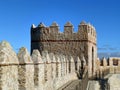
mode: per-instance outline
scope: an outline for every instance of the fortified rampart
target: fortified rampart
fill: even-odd
[[[95,28],[91,25],[87,23],[83,22],[80,23],[80,25],[78,25],[78,32],[74,33],[73,26],[70,22],[67,22],[64,26],[64,31],[62,34],[59,30],[59,27],[57,23],[52,23],[52,25],[48,27],[47,27],[42,23],[40,23],[37,27],[34,25],[31,26],[31,53],[32,53],[34,49],[38,49],[40,52],[42,54],[41,52],[46,50],[50,53],[66,55],[70,55],[71,56],[75,59],[78,57],[80,58],[81,62],[83,61],[83,57],[84,57],[86,61],[85,62],[88,66],[89,76],[91,76],[95,74],[95,68],[96,68],[95,64],[97,57],[96,37],[96,33]]]
[[[33,50],[32,55],[30,56],[26,48],[21,48],[17,55],[16,53],[15,53],[9,43],[5,42],[1,42],[3,43],[0,43],[0,90],[56,90],[67,82],[71,80],[77,79],[77,75],[75,69],[75,64],[72,56],[56,55],[46,52],[47,51],[42,52],[42,57],[40,54],[38,50]],[[81,68],[81,63],[78,61],[80,61],[78,56],[76,65],[78,70],[80,66]]]
[[[116,57],[112,57],[108,58],[109,59],[104,58],[101,60],[98,58],[96,65],[97,64],[96,74],[98,78],[102,78],[108,74],[120,74],[120,58]]]
[[[31,56],[28,52],[27,49],[23,47],[19,50],[18,54],[15,53],[9,43],[8,43],[4,41],[0,43],[0,90],[61,90],[68,81],[77,80],[75,79],[81,78],[81,82],[80,80],[78,84],[76,84],[76,90],[86,90],[90,85],[89,80],[92,79],[96,80],[97,79],[101,79],[110,77],[111,74],[120,74],[120,58],[118,58],[112,57],[108,59],[102,58],[104,59],[100,60],[97,57],[96,34],[95,28],[91,25],[83,22],[82,21],[78,27],[78,32],[76,33],[73,32],[73,25],[69,22],[65,24],[64,28],[64,32],[62,33],[59,32],[59,26],[55,23],[54,23],[49,27],[45,27],[45,25],[41,23],[36,27],[32,24],[31,31]],[[109,82],[108,85],[110,87],[113,83]],[[101,86],[105,86],[102,83]]]

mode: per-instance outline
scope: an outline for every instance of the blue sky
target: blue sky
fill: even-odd
[[[64,25],[67,21],[71,21],[74,26],[75,31],[77,31],[78,25],[82,20],[89,22],[96,28],[97,34],[97,39],[98,51],[99,53],[103,52],[107,53],[108,52],[112,53],[116,52],[120,52],[120,39],[119,41],[120,35],[120,0],[0,0],[0,41],[5,40],[11,43],[11,44],[16,52],[19,48],[23,46],[27,48],[30,52],[30,28],[33,23],[37,26],[40,22],[43,22],[46,26],[50,26],[52,22],[56,21],[59,25],[60,26],[60,30],[63,31],[63,27]]]

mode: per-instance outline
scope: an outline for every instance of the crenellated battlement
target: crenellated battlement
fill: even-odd
[[[73,39],[73,40],[76,39],[80,39],[80,40],[84,39],[88,39],[93,42],[96,42],[96,31],[94,27],[89,23],[82,22],[78,25],[78,29],[76,33],[74,31],[74,26],[69,22],[67,22],[64,26],[64,32],[62,33],[60,32],[59,25],[55,22],[54,22],[50,25],[52,26],[47,27],[42,23],[41,23],[37,26],[34,25],[34,23],[31,27],[31,34],[34,35],[39,32],[40,35],[41,33],[41,38],[39,39],[45,39],[46,41],[46,37],[48,39],[59,40],[62,36],[62,39]],[[52,36],[56,37],[54,38],[50,37]],[[67,38],[66,37],[67,35]]]
[[[79,71],[81,66],[80,59],[78,58],[75,60],[73,60],[73,58],[72,56],[56,55],[52,53],[48,53],[47,51],[43,51],[42,54],[42,56],[38,50],[33,50],[33,51],[32,55],[30,55],[26,48],[22,47],[19,51],[18,54],[16,54],[9,43],[5,41],[4,41],[0,43],[0,90],[58,90],[58,88],[59,88],[69,81],[73,80],[78,79],[76,71],[77,72]],[[77,61],[75,65],[75,63],[74,61]],[[77,68],[76,70],[74,69]]]
[[[82,90],[86,89],[88,82],[89,79],[99,78],[97,79],[103,78],[108,74],[114,74],[120,73],[120,58],[110,57],[109,59],[103,58],[101,61],[97,56],[97,50],[96,35],[96,31],[94,27],[90,24],[82,21],[78,26],[78,30],[75,34],[74,29],[74,25],[69,22],[67,22],[64,26],[64,31],[60,33],[59,25],[55,22],[54,22],[48,27],[41,23],[37,26],[33,24],[31,27],[31,56],[29,53],[26,48],[22,47],[19,51],[18,54],[16,54],[9,43],[4,41],[0,43],[0,90],[9,90],[7,89],[14,90],[57,90],[66,83],[79,78],[82,78],[79,84],[81,89]],[[78,89],[77,86],[74,88]]]
[[[120,64],[120,58],[118,57],[109,57],[108,59],[104,58],[101,59],[101,61],[98,57],[99,65],[100,66],[111,66],[109,67],[115,66],[119,66]]]
[[[98,78],[105,78],[107,74],[120,74],[120,58],[118,57],[109,57],[108,59],[104,58],[100,60],[98,57],[96,64],[97,65],[96,74]]]

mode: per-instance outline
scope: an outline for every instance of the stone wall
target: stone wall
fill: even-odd
[[[72,56],[56,55],[52,53],[48,53],[47,51],[42,52],[42,57],[40,54],[38,50],[33,50],[33,52],[31,56],[29,54],[26,48],[22,47],[19,51],[18,54],[15,53],[9,43],[8,43],[4,41],[0,43],[0,90],[56,90],[67,82],[71,80],[77,79],[77,77],[75,69],[75,64],[74,60]],[[76,65],[80,65],[78,61]],[[81,67],[79,66],[78,66],[76,67]]]
[[[79,56],[81,58],[83,55],[87,61],[88,58],[88,44],[91,43],[96,46],[96,33],[95,28],[91,25],[87,23],[83,22],[82,21],[78,27],[78,31],[76,34],[74,31],[74,26],[69,22],[67,22],[64,26],[64,31],[62,34],[59,30],[59,27],[57,23],[53,22],[51,26],[47,27],[42,23],[40,23],[37,27],[33,25],[32,24],[31,31],[31,54],[34,49],[38,49],[41,52],[47,50],[49,52],[61,54],[61,53],[65,55],[70,55],[74,57]]]
[[[120,74],[114,74],[108,79],[107,84],[107,89],[110,90],[120,90]]]
[[[104,57],[101,61],[98,57],[96,64],[97,66],[96,72],[96,76],[99,78],[102,78],[108,74],[120,74],[120,58],[118,57],[111,57],[107,59],[105,58]]]
[[[59,30],[59,26],[58,24],[54,22],[51,26],[47,27],[42,23],[40,23],[37,27],[34,25],[32,25],[31,30],[31,53],[32,53],[34,49],[38,49],[42,55],[42,51],[48,51],[48,53],[60,54],[72,56],[74,59],[75,60],[78,56],[80,59],[82,63],[83,56],[84,57],[86,61],[85,61],[87,66],[89,67],[88,70],[89,77],[95,75],[96,68],[96,64],[97,54],[96,37],[96,31],[94,27],[90,24],[89,23],[81,22],[78,26],[78,30],[75,34],[74,30],[74,26],[69,22],[67,22],[64,26],[64,32],[61,33]]]

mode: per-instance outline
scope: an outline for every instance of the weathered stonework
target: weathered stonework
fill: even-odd
[[[45,27],[45,25],[41,23],[36,27],[32,24],[31,31],[31,57],[30,55],[26,48],[22,47],[19,51],[17,55],[16,54],[13,50],[11,46],[8,42],[4,41],[0,43],[0,90],[58,90],[62,90],[59,88],[68,82],[79,78],[82,78],[80,84],[79,82],[77,86],[81,89],[79,90],[86,90],[89,79],[107,79],[108,90],[119,89],[119,85],[120,63],[120,58],[110,57],[112,58],[107,59],[103,58],[101,61],[97,56],[96,37],[96,32],[93,26],[92,25],[81,22],[78,29],[78,32],[76,33],[73,32],[73,25],[69,22],[65,24],[63,33],[60,33],[58,24],[54,23],[49,27]],[[97,86],[100,90],[100,88],[98,83],[92,83],[91,85],[91,89],[95,90]],[[113,83],[114,79],[116,83]],[[94,85],[94,89],[93,89],[93,85]]]
[[[108,83],[107,83],[109,87],[107,88],[110,90],[120,90],[120,74],[116,74],[112,75],[108,80]]]
[[[20,48],[20,50],[18,54],[18,58],[20,66],[19,64],[18,69],[18,71],[19,75],[18,73],[19,79],[19,87],[20,89],[31,90],[32,89],[33,90],[34,88],[34,83],[30,83],[30,82],[34,82],[34,66],[30,56],[26,48]]]
[[[18,60],[17,56],[13,50],[12,49],[12,48],[9,43],[8,43],[4,41],[0,43],[0,90],[18,90],[18,69],[16,65],[18,64]]]
[[[76,75],[76,73],[75,68],[71,68],[76,66],[74,65],[76,64],[72,64],[74,60],[74,59],[71,55],[72,60],[70,59],[66,62],[68,58],[64,58],[67,57],[69,56],[60,55],[56,55],[52,53],[48,53],[47,51],[42,52],[42,57],[38,50],[34,50],[31,56],[29,54],[26,48],[21,47],[17,55],[16,54],[12,49],[12,48],[9,43],[5,42],[1,42],[0,45],[0,90],[56,90],[66,83],[67,82],[78,78]],[[65,71],[67,70],[68,72]]]
[[[97,62],[96,65],[97,65],[96,76],[99,78],[103,78],[108,74],[120,74],[120,67],[119,62],[120,64],[120,58],[116,57],[111,57],[108,59],[103,58],[102,60],[99,60],[99,57]]]
[[[59,54],[71,56],[75,59],[77,57],[79,57],[81,61],[83,57],[84,57],[86,61],[85,61],[88,66],[89,66],[88,70],[89,72],[89,76],[95,75],[96,64],[95,64],[97,57],[96,37],[96,33],[95,28],[91,25],[84,22],[81,22],[79,26],[78,27],[78,32],[76,33],[74,33],[73,29],[73,25],[69,22],[67,22],[64,26],[64,31],[63,33],[59,32],[59,28],[58,24],[54,22],[50,27],[46,27],[43,23],[40,23],[36,28],[35,25],[32,25],[31,30],[31,53],[32,53],[34,49],[38,49],[42,55],[42,51],[46,51],[47,49],[48,53],[50,53]]]

